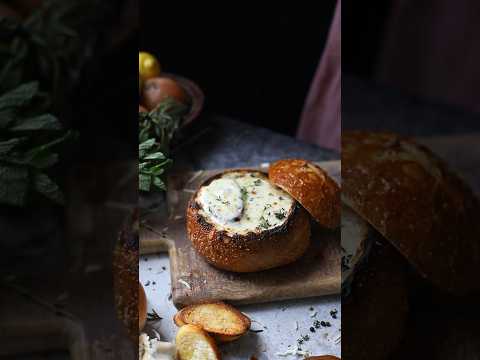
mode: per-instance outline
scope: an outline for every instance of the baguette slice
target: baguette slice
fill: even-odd
[[[233,341],[241,337],[243,335],[239,335],[235,336],[219,334],[209,333],[209,335],[213,336],[216,341],[220,343],[225,343]],[[184,322],[181,315],[181,311],[174,315],[174,323],[179,327],[186,325],[187,323]]]
[[[182,326],[186,324],[194,324],[199,326],[212,335],[218,342],[229,342],[239,338],[247,332],[251,326],[251,322],[249,318],[233,307],[222,302],[215,303],[192,305],[184,308],[177,313],[174,317],[174,321],[177,326]]]
[[[181,327],[178,332],[176,338],[177,356],[178,360],[221,360],[221,355],[215,342],[200,326],[188,324]]]

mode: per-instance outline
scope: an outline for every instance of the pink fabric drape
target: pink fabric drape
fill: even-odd
[[[412,94],[459,106],[469,110],[480,112],[480,48],[479,44],[480,24],[480,1],[474,0],[453,1],[449,0],[394,0],[387,23],[381,54],[378,61],[377,79],[392,86],[397,87]]]
[[[341,129],[341,1],[339,0],[336,7],[333,21],[330,30],[324,53],[319,64],[315,75],[307,98],[304,107],[297,135],[298,138],[304,141],[317,144],[323,147],[340,151]]]

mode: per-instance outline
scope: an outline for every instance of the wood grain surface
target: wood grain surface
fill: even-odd
[[[211,176],[223,170],[217,171],[212,170],[189,173],[177,174],[169,178],[168,207],[168,217],[151,214],[145,216],[141,233],[141,253],[146,254],[164,251],[168,251],[170,258],[173,303],[178,307],[209,300],[224,300],[235,304],[258,303],[279,300],[336,294],[340,292],[341,276],[340,230],[330,231],[314,226],[312,230],[312,245],[298,262],[280,268],[249,274],[237,274],[219,270],[206,263],[192,247],[186,233],[185,222],[185,213],[188,200],[202,182]],[[339,161],[318,163],[333,177],[339,182],[341,170]]]

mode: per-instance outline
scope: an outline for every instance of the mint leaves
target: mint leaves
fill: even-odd
[[[186,106],[172,99],[166,99],[157,108],[148,113],[139,113],[139,190],[145,192],[166,190],[165,177],[166,171],[171,165],[173,161],[169,158],[171,142],[187,110]]]
[[[139,144],[139,190],[146,192],[150,192],[152,190],[166,190],[166,186],[162,178],[167,167],[173,162],[165,156],[163,152],[159,151],[159,145],[153,137]]]
[[[54,147],[69,137],[70,133],[61,133],[62,125],[56,117],[47,113],[43,113],[43,108],[38,106],[37,98],[40,94],[37,82],[30,82],[22,85],[0,96],[0,204],[16,206],[24,206],[28,200],[29,195],[37,193],[56,203],[63,203],[63,195],[58,187],[45,172],[57,163],[59,156],[53,151]]]

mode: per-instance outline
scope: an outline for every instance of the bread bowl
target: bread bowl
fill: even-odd
[[[190,199],[187,208],[187,234],[195,249],[211,264],[220,269],[236,272],[251,272],[264,270],[288,264],[302,256],[310,244],[310,219],[308,213],[287,193],[270,182],[266,173],[256,170],[246,169],[226,170],[212,177],[203,183]]]
[[[449,170],[445,163],[424,147],[407,138],[392,133],[343,132],[342,137],[342,197],[345,202],[384,236],[413,266],[421,275],[441,288],[459,294],[466,293],[480,289],[480,282],[471,280],[471,275],[479,270],[480,263],[480,230],[479,223],[475,218],[480,212],[479,202],[470,189],[460,178]]]
[[[139,224],[138,211],[135,211],[131,217],[129,217],[119,235],[119,238],[114,251],[113,262],[113,279],[115,303],[118,317],[125,325],[130,338],[133,342],[137,343],[139,334],[139,291],[138,268],[139,246],[138,228]]]
[[[300,203],[320,225],[327,228],[334,229],[338,227],[340,222],[341,209],[340,202],[340,189],[336,182],[322,169],[318,166],[306,160],[294,159],[289,159],[285,160],[280,160],[272,164],[269,168],[269,178],[273,183],[281,188],[288,193]]]

